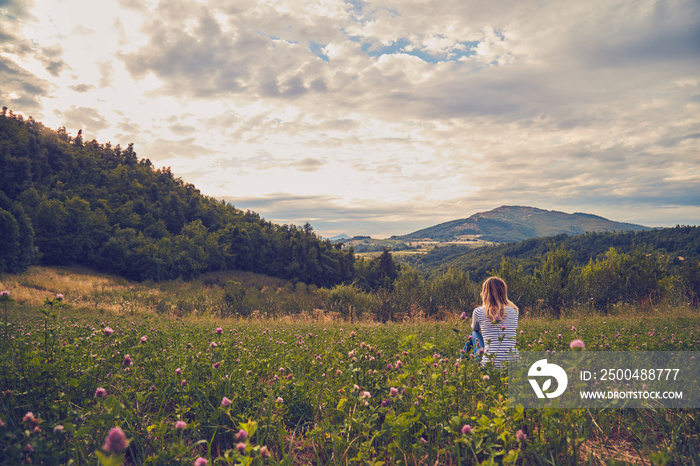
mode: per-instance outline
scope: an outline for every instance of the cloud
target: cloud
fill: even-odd
[[[0,56],[0,82],[4,83],[0,91],[0,98],[8,107],[24,111],[37,111],[41,109],[41,97],[46,96],[48,92],[49,83],[20,67],[13,61],[4,57]]]
[[[20,18],[32,18],[31,10],[35,7],[33,0],[20,1],[18,0],[0,0],[0,12],[5,12],[11,19]]]
[[[66,122],[66,126],[70,128],[80,129],[84,129],[90,132],[96,132],[111,126],[107,119],[100,115],[97,109],[94,108],[73,106],[62,114]]]
[[[84,84],[79,84],[71,86],[68,87],[78,93],[85,93],[90,91],[95,88],[94,87],[93,85],[82,83]]]
[[[169,139],[157,138],[148,144],[146,150],[151,156],[153,160],[162,160],[176,157],[180,157],[188,159],[194,159],[215,153],[213,150],[202,145],[198,144],[197,140],[193,137],[181,139]]]
[[[209,195],[240,197],[275,218],[315,218],[334,228],[346,220],[394,235],[514,202],[569,211],[618,208],[625,216],[637,198],[649,207],[649,215],[664,218],[693,210],[698,181],[697,137],[700,117],[700,4],[695,0],[654,1],[594,0],[587,2],[426,2],[422,0],[321,1],[301,2],[282,0],[270,4],[254,0],[141,2],[104,0],[112,21],[105,47],[87,43],[85,32],[100,23],[91,17],[43,17],[42,10],[12,2],[13,8],[57,30],[42,37],[27,19],[0,19],[0,74],[2,99],[36,110],[48,108],[94,130],[123,132],[113,136],[134,141],[140,154],[169,165]],[[66,83],[66,68],[76,75]]]
[[[39,57],[45,68],[49,72],[51,76],[55,77],[59,76],[61,71],[69,65],[61,58],[64,49],[57,45],[50,47],[45,47],[41,49]]]
[[[0,99],[4,105],[19,112],[39,112],[41,108],[41,98],[47,95],[51,86],[48,82],[27,69],[19,60],[32,56],[33,51],[33,43],[22,36],[21,29],[24,21],[34,18],[30,11],[34,3],[29,2],[18,2],[10,0],[0,0],[0,81],[2,85],[0,89]]]
[[[421,209],[413,208],[409,204],[395,205],[378,201],[362,205],[346,206],[341,199],[330,196],[301,196],[289,193],[274,193],[264,197],[240,198],[223,198],[239,209],[263,212],[266,220],[281,224],[304,225],[307,221],[318,231],[327,236],[343,233],[354,235],[372,234],[379,238],[387,237],[391,234],[403,234],[414,231],[426,226],[431,226],[431,216],[425,214]]]
[[[305,159],[292,163],[291,165],[301,171],[310,172],[314,172],[318,170],[324,163],[324,161],[318,159],[312,158],[305,158]]]

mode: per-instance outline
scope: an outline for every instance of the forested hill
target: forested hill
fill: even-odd
[[[653,252],[664,255],[671,264],[697,264],[700,260],[700,226],[678,226],[673,228],[660,228],[647,231],[607,232],[590,233],[571,236],[564,234],[543,238],[536,238],[518,242],[473,248],[457,246],[449,246],[437,248],[424,255],[406,256],[406,262],[429,273],[440,273],[453,268],[468,272],[472,280],[479,281],[486,277],[491,271],[498,270],[504,258],[518,265],[522,265],[525,273],[530,273],[541,264],[542,259],[550,251],[562,248],[568,251],[574,264],[583,265],[604,255],[611,247],[622,253],[629,253],[636,250],[645,254]]]
[[[0,120],[0,272],[19,272],[31,264],[58,265],[76,264],[138,280],[160,280],[180,277],[191,278],[204,272],[230,269],[247,270],[319,286],[330,286],[352,280],[354,272],[354,254],[319,238],[308,224],[303,227],[275,225],[262,219],[256,213],[240,211],[232,206],[201,194],[195,187],[175,177],[169,168],[155,170],[150,160],[138,159],[131,143],[127,148],[83,140],[80,131],[76,137],[69,136],[64,127],[53,131],[31,118],[25,119],[4,108]]]

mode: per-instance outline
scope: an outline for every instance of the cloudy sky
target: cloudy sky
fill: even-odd
[[[552,210],[593,213],[615,220],[661,227],[700,222],[700,1],[596,0],[589,1],[261,0],[0,0],[0,98],[2,105],[54,128],[64,125],[72,136],[81,128],[87,138],[124,146],[133,141],[138,156],[167,167],[206,194],[254,211],[271,222],[301,225],[308,221],[322,236],[367,234],[382,239],[505,205],[526,205]]]

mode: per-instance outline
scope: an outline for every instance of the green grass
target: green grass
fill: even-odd
[[[611,462],[657,464],[692,464],[700,461],[698,410],[607,409],[521,410],[507,405],[507,375],[495,369],[483,369],[458,357],[469,327],[466,322],[353,323],[327,319],[225,319],[205,313],[152,312],[147,305],[149,297],[207,295],[201,283],[133,284],[73,270],[36,270],[0,283],[16,301],[1,302],[3,344],[0,350],[0,464],[18,464],[32,460],[33,464],[119,464],[191,464],[200,456],[215,464],[607,464]],[[641,315],[634,309],[621,307],[611,316],[575,315],[557,321],[523,318],[518,340],[521,349],[567,351],[570,340],[581,338],[589,349],[622,350],[695,350],[700,343],[700,316],[688,309],[664,309]],[[106,435],[118,425],[130,442],[127,450],[111,453],[104,450]],[[53,299],[57,291],[66,295],[64,301]],[[250,434],[245,439],[237,437],[242,428]],[[657,338],[641,338],[653,329]],[[174,427],[179,420],[187,425],[183,430]],[[97,388],[105,389],[105,397],[96,396]],[[232,403],[221,406],[225,396]],[[124,365],[127,353],[132,365]],[[466,424],[472,432],[461,433]],[[518,430],[527,436],[518,440]]]

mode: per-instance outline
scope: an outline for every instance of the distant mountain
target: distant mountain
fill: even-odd
[[[502,206],[490,211],[475,214],[468,218],[447,222],[392,239],[415,240],[427,239],[437,241],[450,241],[476,239],[500,243],[509,242],[516,242],[528,239],[563,234],[574,235],[588,232],[642,230],[650,230],[651,228],[640,225],[612,221],[599,216],[583,213],[570,214],[562,212],[522,206]]]
[[[351,238],[351,237],[346,234],[343,233],[329,238],[331,242],[338,242],[347,240]]]

